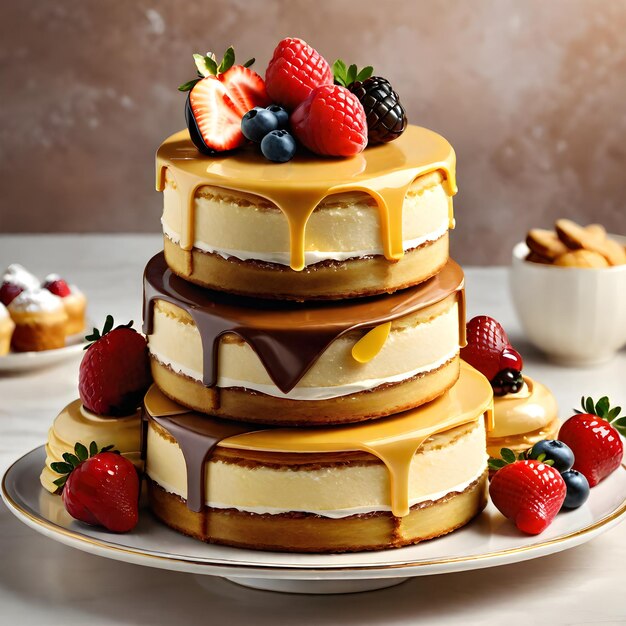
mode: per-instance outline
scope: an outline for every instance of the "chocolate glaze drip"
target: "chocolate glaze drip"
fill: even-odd
[[[205,482],[205,465],[216,446],[224,439],[232,436],[257,430],[256,426],[222,420],[216,420],[206,416],[195,413],[182,414],[184,415],[150,417],[158,424],[168,432],[177,442],[184,456],[187,473],[187,507],[194,512],[201,512],[204,506]],[[145,455],[147,439],[141,444]],[[144,428],[147,435],[148,424],[146,420]]]
[[[420,285],[391,294],[348,301],[310,302],[266,301],[207,290],[186,281],[171,272],[161,251],[148,262],[144,274],[143,330],[148,336],[152,331],[154,300],[164,300],[185,310],[193,319],[200,333],[203,350],[203,384],[214,387],[217,377],[217,357],[220,337],[227,333],[233,333],[249,344],[259,357],[271,379],[282,392],[287,393],[297,384],[319,357],[334,340],[355,329],[367,330],[384,323],[399,319],[441,301],[453,293],[459,294],[460,304],[463,304],[464,275],[459,265],[450,260],[438,274]],[[464,337],[464,315],[460,314],[460,337]]]

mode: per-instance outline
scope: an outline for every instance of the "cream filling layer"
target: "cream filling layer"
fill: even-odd
[[[279,209],[259,206],[249,202],[242,203],[239,196],[219,195],[195,197],[194,247],[205,252],[214,253],[226,258],[234,257],[240,260],[253,260],[290,266],[290,244],[287,220]],[[306,266],[329,260],[338,261],[383,254],[378,207],[365,194],[337,194],[337,205],[332,205],[332,196],[323,207],[313,212],[306,226],[305,261]],[[438,239],[447,232],[449,225],[449,197],[440,183],[407,195],[403,208],[403,248],[407,251]],[[165,236],[177,245],[180,241],[181,223],[181,200],[177,190],[170,184],[164,190],[164,209],[161,222]]]
[[[223,341],[219,345],[217,386],[221,388],[236,387],[254,390],[274,397],[298,400],[325,400],[375,388],[385,384],[396,383],[439,368],[459,353],[459,336],[458,305],[455,301],[446,311],[429,320],[410,325],[394,326],[380,352],[368,363],[358,363],[351,355],[353,344],[363,335],[359,332],[351,333],[336,340],[329,346],[292,390],[285,394],[273,383],[256,353],[247,343]],[[195,326],[167,314],[154,307],[153,332],[149,337],[149,350],[156,359],[179,373],[198,381],[203,379],[203,355],[200,334]]]
[[[272,514],[296,512],[313,514],[331,518],[341,518],[353,515],[390,511],[390,480],[388,471],[382,463],[368,464],[346,464],[310,469],[278,468],[260,465],[254,467],[214,460],[206,464],[206,506],[218,509],[235,509],[249,513]],[[411,462],[409,478],[409,502],[411,507],[423,502],[437,500],[449,494],[463,491],[484,473],[486,468],[485,435],[484,420],[479,418],[474,427],[462,426],[431,437],[416,453]],[[150,478],[168,492],[187,499],[186,467],[183,455],[177,443],[163,437],[151,426],[148,432],[146,471]]]

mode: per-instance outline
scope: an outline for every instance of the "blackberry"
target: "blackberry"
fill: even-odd
[[[407,116],[398,96],[387,79],[378,76],[374,76],[362,82],[357,81],[349,85],[348,89],[355,94],[363,106],[366,116],[368,127],[368,144],[384,143],[395,140],[403,133],[407,126]]]
[[[524,381],[521,372],[515,369],[507,368],[498,373],[491,382],[495,396],[503,396],[510,393],[515,393],[519,392],[523,385]]]

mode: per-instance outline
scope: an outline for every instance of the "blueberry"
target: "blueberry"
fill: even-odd
[[[275,104],[267,106],[267,110],[271,112],[276,116],[278,124],[278,129],[285,129],[288,127],[289,119],[289,115],[287,111],[282,107]]]
[[[571,449],[563,442],[556,440],[541,440],[534,445],[527,453],[527,458],[532,459],[537,459],[541,454],[545,454],[545,460],[550,460],[554,461],[553,467],[561,473],[570,470],[574,463],[574,455]]]
[[[293,137],[285,130],[273,130],[262,139],[261,144],[261,153],[270,161],[282,163],[291,160],[295,154],[296,150],[296,143]]]
[[[270,132],[278,128],[278,120],[275,114],[261,107],[256,107],[244,114],[241,123],[241,129],[244,136],[250,140],[259,143]]]
[[[590,488],[587,478],[581,473],[575,470],[569,470],[562,473],[562,477],[566,485],[566,496],[562,507],[568,509],[574,509],[579,507],[584,504],[588,497],[590,492]]]

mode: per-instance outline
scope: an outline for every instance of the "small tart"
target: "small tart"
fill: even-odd
[[[89,448],[90,442],[95,441],[99,449],[111,445],[123,455],[128,458],[140,469],[142,465],[140,455],[141,427],[141,410],[136,411],[133,415],[120,418],[98,416],[83,407],[80,400],[76,399],[65,407],[57,416],[49,430],[46,446],[46,461],[40,477],[41,484],[48,491],[55,494],[57,487],[53,482],[61,476],[49,468],[51,463],[63,461],[63,454],[67,452],[73,453],[75,444],[79,442]]]
[[[9,351],[12,337],[15,328],[15,324],[11,318],[6,307],[0,302],[0,356],[6,355]]]
[[[29,290],[38,289],[40,285],[39,280],[31,273],[27,271],[24,267],[16,263],[8,266],[0,279],[0,283],[8,283],[16,285],[25,290]]]
[[[84,331],[86,324],[85,319],[85,315],[87,300],[82,291],[75,285],[69,285],[70,292],[67,296],[63,296],[62,300],[67,316],[66,335],[73,335]],[[53,282],[62,278],[57,274],[48,274],[44,280],[44,284]]]
[[[12,346],[14,350],[19,352],[30,351],[38,351],[61,348],[65,346],[67,316],[61,299],[45,289],[37,289],[24,291],[20,294],[10,303],[8,310],[15,325],[15,330],[12,337]]]
[[[556,437],[561,424],[558,418],[558,406],[554,396],[547,387],[527,376],[524,376],[524,385],[518,393],[513,393],[494,398],[494,412],[495,422],[494,427],[488,434],[488,451],[493,456],[500,456],[501,448],[506,447],[518,452],[528,449],[538,441]]]

